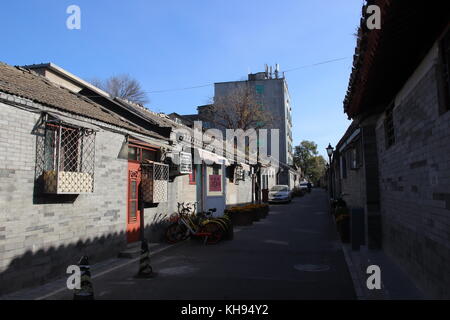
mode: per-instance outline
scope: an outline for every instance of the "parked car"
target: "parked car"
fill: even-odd
[[[288,186],[286,185],[277,185],[272,187],[269,191],[269,203],[287,203],[292,201],[292,193]]]
[[[304,192],[304,193],[308,192],[308,182],[301,182],[300,185],[300,190]]]

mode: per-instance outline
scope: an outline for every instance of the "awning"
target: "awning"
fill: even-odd
[[[208,164],[214,164],[212,163],[219,164],[224,164],[227,166],[231,165],[230,164],[229,160],[223,157],[211,152],[201,149],[195,148],[194,151],[194,163],[196,159],[200,159]]]

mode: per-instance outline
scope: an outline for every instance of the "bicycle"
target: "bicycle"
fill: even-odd
[[[199,237],[204,237],[204,244],[217,244],[222,238],[224,233],[222,228],[216,219],[211,219],[209,218],[217,209],[210,209],[207,213],[196,215],[194,214],[198,203],[193,203],[193,206],[183,203],[178,203],[178,215],[170,217],[172,224],[167,227],[166,234],[166,240],[172,244],[185,240],[190,237],[194,236]]]
[[[220,228],[223,233],[224,239],[228,240],[232,240],[234,235],[233,225],[231,219],[228,214],[229,213],[225,213],[224,216],[220,217],[211,217],[214,212],[215,214],[216,210],[217,209],[212,209],[207,212],[203,212],[198,214],[198,215],[203,221],[207,221],[212,224],[217,224]]]

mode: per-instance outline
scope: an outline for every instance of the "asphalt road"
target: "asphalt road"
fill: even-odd
[[[271,205],[270,212],[267,218],[248,227],[236,227],[233,241],[226,241],[214,246],[204,246],[201,242],[191,240],[180,246],[166,251],[152,258],[151,263],[158,276],[151,279],[134,279],[138,266],[133,264],[117,269],[94,280],[95,299],[166,299],[170,300],[223,299],[250,299],[254,300],[277,299],[356,299],[352,283],[331,217],[327,212],[326,192],[317,188],[311,193],[302,198],[295,198],[291,204]],[[50,299],[73,299],[69,291],[50,297]]]

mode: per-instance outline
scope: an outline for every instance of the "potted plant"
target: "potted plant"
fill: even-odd
[[[226,212],[229,216],[234,226],[247,226],[252,224],[253,220],[250,212],[243,207],[233,207],[231,208],[226,210]]]

